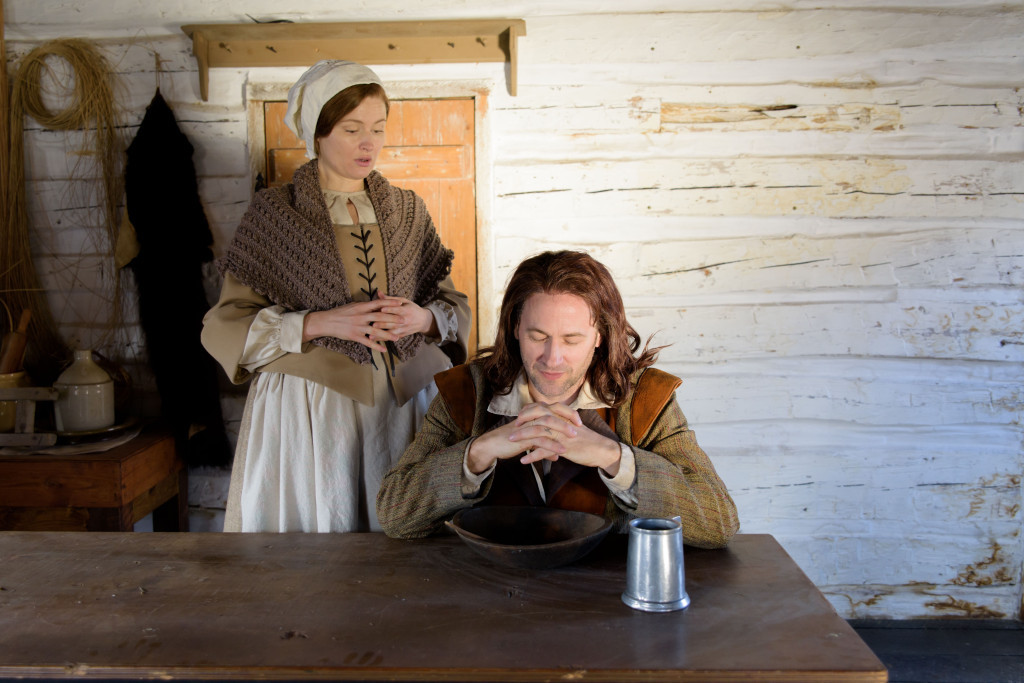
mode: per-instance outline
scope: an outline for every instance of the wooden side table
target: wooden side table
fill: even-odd
[[[164,429],[144,429],[137,437],[122,445],[100,453],[62,455],[44,454],[0,455],[0,530],[93,531],[132,531],[136,522],[152,512],[154,531],[188,531],[187,469],[177,452],[172,434]]]

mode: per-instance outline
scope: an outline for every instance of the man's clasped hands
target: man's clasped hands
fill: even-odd
[[[527,451],[520,459],[521,464],[529,464],[544,460],[554,461],[562,457],[584,466],[601,467],[611,478],[617,474],[621,455],[619,443],[587,427],[577,411],[561,403],[531,403],[524,406],[515,420],[481,435],[474,440],[467,456],[467,467],[476,475],[491,468],[497,460],[512,458]]]

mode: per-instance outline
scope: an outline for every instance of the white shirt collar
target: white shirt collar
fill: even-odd
[[[529,387],[525,372],[521,371],[517,377],[509,393],[505,395],[494,395],[488,406],[488,412],[493,414],[513,417],[518,415],[523,406],[534,402],[529,392]],[[588,381],[585,381],[575,400],[568,406],[575,410],[605,408],[610,407],[594,395]]]

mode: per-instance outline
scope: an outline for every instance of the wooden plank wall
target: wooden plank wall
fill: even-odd
[[[344,5],[318,0],[283,15],[275,3],[181,1],[169,12],[140,0],[6,0],[7,44],[11,63],[47,36],[70,35],[100,39],[120,74],[130,136],[158,82],[195,146],[202,196],[222,249],[249,198],[245,91],[254,83],[289,82],[296,70],[213,71],[210,102],[199,102],[195,64],[180,24],[278,17],[306,21],[484,18],[507,15],[526,20],[528,34],[519,41],[519,96],[509,97],[500,65],[425,65],[380,67],[384,80],[424,92],[489,84],[477,159],[482,302],[497,301],[510,270],[523,257],[546,248],[586,248],[613,268],[637,329],[665,345],[660,366],[685,378],[678,400],[739,504],[744,531],[773,533],[845,617],[1021,617],[1024,561],[1021,404],[1024,237],[1024,98],[1022,94],[1024,3],[983,0],[839,0],[766,4],[745,0],[636,0],[625,14],[621,2],[529,1],[410,8],[399,0]],[[83,334],[97,303],[72,283],[104,276],[103,259],[89,254],[90,209],[67,200],[68,140],[26,122],[41,271],[56,301],[80,300],[82,314],[56,305],[68,334]],[[191,496],[214,529],[227,485],[224,472],[193,472]],[[121,357],[134,358],[140,341],[129,324]],[[240,414],[240,398],[225,397],[229,420]],[[486,329],[493,325],[494,303],[480,311]],[[163,59],[164,74],[154,74],[154,51]]]

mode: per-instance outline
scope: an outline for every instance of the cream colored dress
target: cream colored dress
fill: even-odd
[[[241,422],[225,522],[225,531],[264,532],[343,532],[380,530],[375,511],[375,500],[381,481],[412,440],[437,390],[432,381],[402,402],[398,400],[386,359],[374,352],[375,369],[371,370],[372,398],[365,385],[357,388],[345,375],[366,377],[366,366],[358,366],[345,356],[302,342],[302,325],[306,311],[288,312],[278,305],[261,308],[249,326],[238,368],[254,375]],[[374,288],[387,292],[384,252],[373,209],[365,192],[343,193],[327,190],[323,192],[335,226],[335,235],[355,302],[368,300]],[[325,368],[320,382],[300,376],[266,369],[281,366],[284,356],[304,353],[329,358],[343,368]],[[441,299],[428,305],[436,320],[441,338],[427,341],[428,345],[457,339],[457,309]],[[238,288],[253,293],[228,274],[220,302],[208,315],[207,326],[221,312],[238,306]],[[329,387],[328,372],[343,388],[352,387],[344,393]],[[347,208],[349,200],[356,208],[360,222],[354,224]],[[430,362],[437,364],[435,349]],[[293,356],[300,363],[309,359]]]

